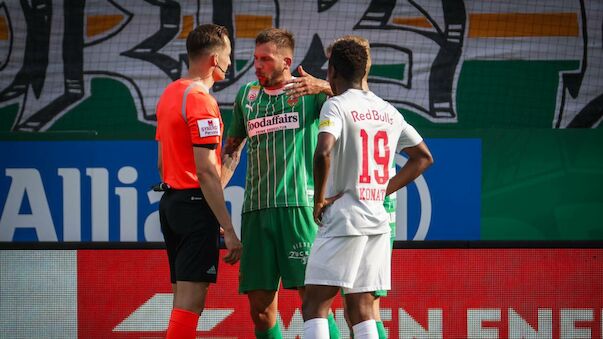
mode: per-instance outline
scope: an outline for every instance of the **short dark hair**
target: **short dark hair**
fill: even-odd
[[[255,41],[256,45],[271,42],[275,44],[279,48],[287,48],[293,51],[295,43],[294,39],[293,34],[286,30],[277,28],[267,28],[260,32],[256,37]]]
[[[330,55],[333,44],[336,42],[344,40],[351,40],[356,42],[365,47],[367,51],[368,57],[370,60],[370,44],[368,40],[368,39],[358,35],[354,35],[350,34],[351,35],[345,35],[341,37],[338,38],[326,48],[326,55]]]
[[[367,48],[356,41],[349,39],[344,40],[337,41],[332,45],[329,63],[335,70],[340,75],[347,81],[361,81],[366,73],[366,67],[368,59]]]
[[[222,26],[214,24],[204,24],[198,26],[188,34],[186,42],[186,48],[189,59],[194,59],[201,55],[214,52],[217,48],[225,46],[224,36],[228,37],[228,30]]]

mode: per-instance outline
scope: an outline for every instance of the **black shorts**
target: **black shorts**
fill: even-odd
[[[161,199],[159,208],[161,228],[167,249],[170,271],[171,282],[181,281],[204,282],[215,283],[217,277],[219,257],[219,224],[207,203],[200,189],[176,190],[170,189],[164,193]]]

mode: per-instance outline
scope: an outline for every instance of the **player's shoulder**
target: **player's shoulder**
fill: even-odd
[[[404,118],[402,114],[393,104],[377,95],[375,93],[371,92],[371,98],[378,108],[383,111],[388,111],[386,112],[391,113],[392,117],[399,120],[404,121]]]
[[[185,88],[184,83],[182,79],[178,79],[169,83],[164,89],[161,95],[162,98],[171,98],[177,96],[182,96],[182,92],[183,93]]]
[[[258,89],[258,90],[262,88],[262,86],[260,85],[258,80],[254,80],[256,81],[251,81],[244,84],[240,86],[238,93],[243,93],[248,91],[251,89]]]
[[[200,102],[217,105],[216,99],[208,92],[207,88],[201,85],[195,85],[189,87],[188,93],[185,92],[184,94],[187,95],[187,101],[194,102]]]
[[[182,102],[184,100],[195,100],[199,98],[203,99],[208,96],[211,97],[207,92],[201,84],[200,86],[197,82],[193,82],[187,79],[179,79],[174,81],[167,85],[160,98],[160,102],[161,101],[168,103]]]
[[[348,102],[355,100],[355,92],[349,90],[345,92],[328,98],[326,101],[336,105],[340,106],[345,103]]]
[[[385,100],[375,93],[371,91],[368,91],[367,94],[368,99],[374,104],[377,104],[384,107],[389,107],[387,106],[391,104],[389,102]]]
[[[346,100],[340,96],[334,96],[326,99],[322,107],[322,110],[333,111],[337,111],[341,109],[343,104]]]
[[[260,82],[256,80],[244,84],[240,87],[237,93],[237,101],[242,100],[240,99],[245,99],[248,101],[253,101],[258,95],[262,87],[259,83]]]
[[[305,98],[311,98],[309,99],[316,101],[314,102],[322,103],[326,102],[330,97],[326,94],[321,92],[319,93],[308,95],[306,95]]]

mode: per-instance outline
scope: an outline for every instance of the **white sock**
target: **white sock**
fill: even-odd
[[[372,319],[361,322],[357,324],[352,327],[354,336],[355,339],[377,339],[379,338],[376,324],[375,320]]]
[[[325,318],[314,318],[304,322],[304,326],[303,331],[304,334],[303,339],[329,339],[329,333],[328,320]]]

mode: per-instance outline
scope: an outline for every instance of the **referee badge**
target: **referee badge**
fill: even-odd
[[[249,102],[253,102],[257,97],[261,87],[259,86],[251,86],[251,87],[247,95],[247,98]]]

